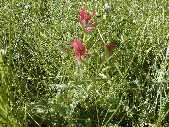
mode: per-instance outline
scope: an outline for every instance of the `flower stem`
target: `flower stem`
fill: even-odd
[[[76,66],[77,64],[76,69],[78,78],[81,79],[83,76],[82,67],[81,66],[81,62],[77,60],[77,62]]]

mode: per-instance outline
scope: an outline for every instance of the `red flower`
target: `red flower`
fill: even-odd
[[[113,48],[114,50],[117,46],[117,44],[112,42],[107,44],[106,43],[105,47],[109,54],[110,56],[112,54]]]
[[[82,26],[86,32],[91,32],[93,29],[95,25],[94,26],[95,22],[94,24],[91,19],[92,19],[92,18],[95,14],[95,12],[92,13],[94,14],[90,14],[89,12],[86,11],[88,10],[82,9],[79,11],[79,21]]]
[[[72,48],[73,47],[76,59],[79,61],[80,61],[85,58],[86,54],[87,50],[86,52],[86,47],[85,46],[80,40],[76,39],[74,39],[71,44]]]
[[[91,21],[91,16],[85,9],[81,9],[79,13],[79,19],[81,24],[88,22],[90,19]]]

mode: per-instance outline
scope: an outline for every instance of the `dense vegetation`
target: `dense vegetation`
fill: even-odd
[[[169,127],[169,62],[165,50],[168,45],[169,37],[169,0],[113,0],[108,4],[112,7],[105,12],[105,1],[97,1],[57,0],[25,0],[24,2],[21,0],[5,0],[0,2],[0,49],[1,47],[0,61],[0,127],[60,127],[64,126],[73,127]],[[78,18],[79,10],[84,8],[90,12],[96,12],[92,19],[95,24],[93,31],[89,33],[85,32],[79,23]],[[89,55],[79,64],[75,58],[71,43],[74,38],[80,39],[86,46]],[[111,55],[107,55],[106,50],[104,45],[110,42],[114,42],[118,45],[113,50]]]

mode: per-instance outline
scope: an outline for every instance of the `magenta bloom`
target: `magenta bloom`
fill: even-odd
[[[89,22],[90,19],[91,21],[91,15],[86,11],[88,10],[82,9],[81,9],[79,13],[79,20],[81,24],[88,22]]]
[[[117,46],[117,44],[112,42],[107,44],[106,43],[105,47],[109,54],[110,56],[112,54],[113,48],[114,50]]]
[[[93,14],[91,14],[88,12],[86,11],[88,10],[82,9],[79,11],[79,21],[82,26],[86,32],[91,32],[93,29],[95,25],[96,24],[92,21],[92,17],[96,14],[95,13],[94,11]]]
[[[76,60],[80,61],[84,59],[86,55],[86,51],[87,53],[85,45],[78,39],[74,39],[71,43],[72,48],[73,47],[76,59]]]

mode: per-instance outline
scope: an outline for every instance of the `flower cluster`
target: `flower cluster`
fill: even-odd
[[[95,11],[91,13],[89,13],[86,9],[82,9],[79,11],[78,20],[78,21],[84,30],[85,32],[89,33],[93,31],[96,26],[95,23],[92,18],[96,15],[95,12]],[[87,50],[85,44],[79,39],[75,39],[71,42],[71,46],[73,47],[76,60],[79,62],[83,60],[86,56],[87,54]],[[113,50],[113,49],[117,47],[117,44],[113,42],[105,44],[105,48],[109,55],[111,55]]]
[[[106,44],[105,47],[109,54],[110,56],[111,54],[113,50],[113,49],[117,47],[117,44],[113,42]]]
[[[95,16],[95,12],[92,13],[94,14],[90,14],[89,12],[86,11],[88,10],[82,9],[79,11],[79,17],[78,18],[80,19],[78,19],[82,27],[84,28],[85,32],[90,33],[88,32],[92,32],[93,28],[95,27],[95,23],[92,21],[92,17]]]
[[[71,44],[72,48],[73,47],[76,59],[76,60],[80,61],[85,58],[87,50],[86,52],[86,48],[84,44],[78,39],[74,39]]]

